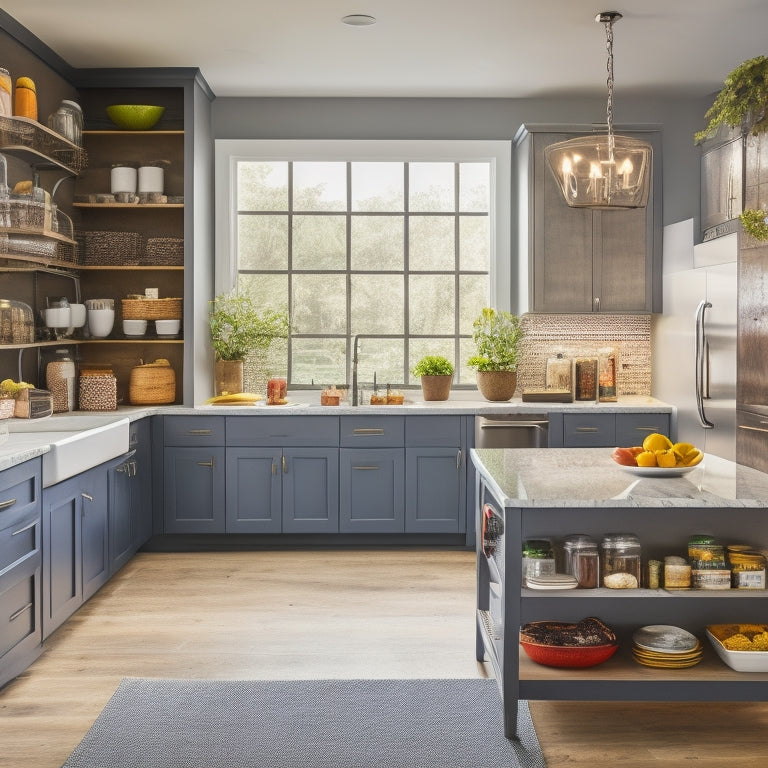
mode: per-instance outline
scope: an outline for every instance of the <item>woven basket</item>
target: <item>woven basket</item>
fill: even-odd
[[[85,265],[100,266],[123,266],[138,265],[141,259],[142,243],[141,233],[133,232],[101,231],[83,231],[79,235]]]
[[[182,298],[140,299],[122,299],[122,309],[123,319],[155,320],[162,319],[182,319]]]
[[[131,404],[138,405],[167,404],[174,402],[176,385],[174,370],[168,365],[149,364],[134,367],[131,371],[129,385],[129,399]]]

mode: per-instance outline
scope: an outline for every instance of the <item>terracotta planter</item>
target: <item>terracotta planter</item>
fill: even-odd
[[[451,373],[450,375],[427,375],[421,376],[421,384],[424,401],[444,401],[449,399],[453,376]]]
[[[216,360],[214,364],[214,379],[215,395],[219,395],[229,393],[238,393],[243,392],[243,360]]]
[[[496,402],[507,401],[511,399],[515,392],[517,380],[515,371],[476,371],[478,389],[486,400]]]

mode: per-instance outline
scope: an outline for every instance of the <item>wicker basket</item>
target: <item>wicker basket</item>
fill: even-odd
[[[141,259],[142,241],[142,236],[136,232],[96,231],[83,231],[79,235],[85,265],[106,266],[138,265]]]
[[[148,265],[165,266],[183,266],[184,260],[184,240],[181,238],[147,238],[144,260]]]
[[[143,298],[140,299],[122,299],[122,309],[123,319],[155,320],[162,319],[182,319],[182,298],[147,299]]]
[[[168,364],[153,364],[136,366],[131,371],[129,385],[129,399],[131,404],[138,405],[166,404],[174,402],[176,389],[175,372]]]

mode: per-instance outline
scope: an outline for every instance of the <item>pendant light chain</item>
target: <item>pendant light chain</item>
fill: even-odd
[[[614,150],[613,109],[614,71],[613,66],[613,19],[608,19],[605,23],[607,58],[607,86],[608,90],[607,109],[607,124],[608,136],[609,158],[613,160]]]

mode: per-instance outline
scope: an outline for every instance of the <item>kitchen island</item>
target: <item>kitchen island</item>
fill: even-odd
[[[518,699],[661,701],[762,701],[768,699],[768,673],[735,672],[719,660],[704,635],[707,624],[764,621],[768,607],[768,590],[587,589],[538,591],[523,587],[521,569],[522,541],[531,538],[551,538],[555,544],[569,534],[586,534],[599,541],[605,533],[636,533],[642,544],[642,563],[670,555],[686,556],[689,535],[706,533],[725,543],[745,543],[758,550],[768,547],[768,475],[707,454],[701,465],[682,477],[648,477],[631,473],[615,464],[606,449],[503,450],[483,449],[470,451],[477,474],[475,504],[477,531],[477,658],[492,663],[503,700],[506,736],[515,737]],[[547,620],[573,622],[592,615],[607,623],[619,637],[619,652],[597,667],[574,669],[546,667],[530,661],[519,647],[519,627],[527,622]],[[665,670],[642,666],[633,661],[631,635],[638,627],[653,624],[673,624],[694,633],[704,644],[704,659],[692,668]],[[492,515],[498,535],[483,542],[483,515]]]

